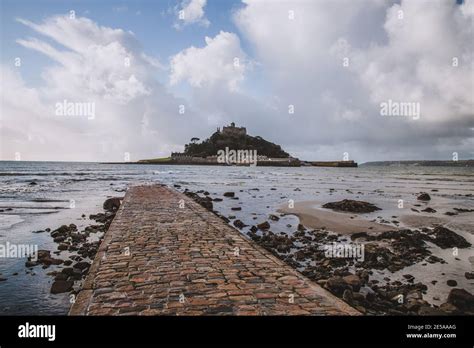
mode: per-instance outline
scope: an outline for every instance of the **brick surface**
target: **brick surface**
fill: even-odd
[[[244,237],[240,232],[232,228],[211,212],[205,209],[186,196],[169,188],[159,185],[133,187],[128,190],[122,205],[106,234],[81,291],[70,311],[70,315],[360,315],[358,311],[314,283],[268,252]],[[180,201],[184,200],[184,208],[180,208]]]

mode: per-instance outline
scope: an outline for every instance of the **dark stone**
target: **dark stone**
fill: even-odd
[[[257,228],[261,230],[268,230],[270,228],[270,224],[266,221],[257,225]]]
[[[465,272],[465,275],[466,279],[474,279],[474,272]]]
[[[240,211],[243,209],[240,207],[232,207],[231,210],[234,211]]]
[[[350,290],[350,286],[346,283],[342,277],[338,276],[334,277],[332,277],[328,279],[325,285],[327,289],[328,289],[333,293],[340,297],[341,297],[346,289]]]
[[[461,310],[468,311],[474,311],[474,296],[466,290],[458,288],[456,288],[451,290],[448,296],[447,302],[452,304]]]
[[[240,229],[241,229],[246,226],[241,220],[235,220],[233,223],[234,226]]]
[[[280,218],[277,216],[273,214],[270,214],[269,217],[270,220],[275,221],[279,221]]]
[[[453,280],[449,279],[451,280],[447,280],[447,285],[451,287],[457,286],[457,281]]]
[[[91,265],[89,264],[91,263],[84,261],[83,261],[76,263],[74,266],[74,268],[77,268],[81,270],[82,271],[86,270],[84,269],[89,269]]]
[[[376,206],[372,204],[367,202],[359,201],[345,199],[341,201],[327,203],[322,206],[323,208],[332,209],[338,211],[350,212],[355,213],[368,213],[376,211],[381,209]]]
[[[73,289],[73,285],[74,283],[73,281],[63,280],[56,280],[52,285],[50,292],[53,294],[62,293],[70,291]]]
[[[428,207],[426,209],[420,210],[423,212],[432,213],[436,213],[436,210],[432,208]]]
[[[235,195],[235,193],[233,192],[225,192],[223,195],[223,196],[228,197],[234,197]]]
[[[430,195],[428,193],[422,192],[418,195],[417,200],[424,201],[430,201],[431,199]]]
[[[107,211],[113,212],[118,210],[121,204],[121,202],[123,198],[117,197],[111,197],[113,198],[108,198],[103,204],[103,209]]]
[[[58,245],[58,250],[67,250],[69,246],[68,244],[62,243]]]
[[[29,260],[25,262],[25,267],[30,268],[38,265],[39,263],[35,261],[31,261]]]
[[[350,275],[343,277],[344,282],[350,286],[354,292],[358,292],[360,289],[362,283],[360,278],[356,275]]]
[[[444,249],[456,247],[461,248],[467,248],[471,246],[471,245],[466,239],[454,232],[442,226],[437,226],[433,231],[429,233],[430,238],[429,240],[441,248]]]
[[[71,267],[67,267],[63,269],[62,268],[61,273],[62,273],[69,276],[73,274],[74,272],[73,268]]]

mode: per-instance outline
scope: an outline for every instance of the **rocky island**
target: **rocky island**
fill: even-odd
[[[245,127],[237,127],[233,121],[229,126],[224,126],[221,131],[220,127],[208,138],[202,142],[198,143],[200,139],[193,137],[190,142],[184,146],[184,152],[172,153],[170,157],[140,160],[136,163],[143,164],[171,164],[194,165],[245,165],[298,167],[303,166],[357,167],[357,163],[350,161],[341,161],[321,162],[303,161],[291,156],[278,145],[266,140],[259,136],[252,136],[248,134]]]

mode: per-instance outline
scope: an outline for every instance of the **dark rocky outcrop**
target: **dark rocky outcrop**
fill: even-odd
[[[113,198],[108,198],[103,204],[103,208],[105,211],[114,212],[118,210],[121,204],[121,202],[123,199],[124,198],[116,197],[111,197]]]
[[[355,213],[368,213],[376,211],[381,209],[376,206],[372,204],[367,202],[359,201],[345,199],[337,202],[331,202],[325,204],[321,207],[334,210],[339,211]]]
[[[417,200],[423,201],[427,201],[431,200],[431,198],[429,194],[424,192],[422,192],[418,195]]]
[[[216,155],[219,150],[224,150],[226,147],[230,150],[257,150],[258,155],[265,156],[272,158],[286,158],[290,157],[288,153],[282,150],[281,146],[277,145],[266,140],[259,136],[251,136],[243,132],[233,132],[217,131],[207,139],[200,143],[191,142],[191,143],[185,145],[184,154],[188,156],[204,157]]]
[[[471,246],[471,245],[466,239],[445,227],[441,226],[438,226],[432,230],[429,234],[430,238],[429,241],[430,241],[438,246],[443,249],[456,247],[461,248],[467,248]]]
[[[464,311],[468,311],[470,312],[474,311],[474,296],[470,293],[464,289],[456,288],[451,290],[448,296],[447,301],[449,303]]]
[[[74,283],[73,281],[63,280],[56,280],[52,285],[50,292],[53,294],[55,294],[67,292],[72,290],[73,288]]]

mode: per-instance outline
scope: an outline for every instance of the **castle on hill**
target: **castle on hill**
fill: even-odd
[[[224,126],[221,131],[219,127],[217,128],[217,132],[228,136],[244,136],[248,133],[246,133],[246,128],[244,127],[236,127],[234,122],[233,122],[229,125],[231,126]]]

